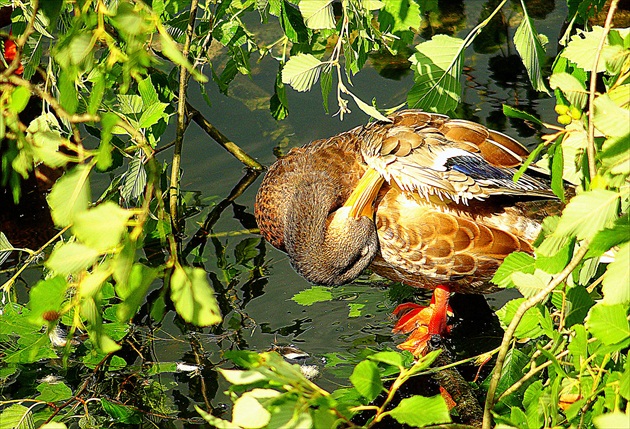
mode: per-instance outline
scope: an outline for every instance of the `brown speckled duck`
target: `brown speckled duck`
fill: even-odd
[[[515,182],[513,177],[528,155],[528,151],[514,139],[475,123],[416,110],[407,110],[390,115],[390,122],[376,122],[292,150],[271,167],[263,180],[256,199],[255,214],[262,236],[277,248],[287,253],[292,265],[299,274],[314,284],[337,285],[351,282],[367,267],[380,275],[412,286],[435,289],[438,294],[430,310],[414,307],[399,322],[395,330],[405,332],[416,331],[403,347],[419,353],[429,336],[447,331],[446,319],[447,303],[450,291],[462,293],[488,293],[497,289],[489,281],[505,257],[515,251],[532,252],[531,244],[539,232],[541,220],[550,212],[556,212],[560,204],[550,189],[547,176],[531,167]],[[405,304],[398,312],[404,313],[411,308]]]

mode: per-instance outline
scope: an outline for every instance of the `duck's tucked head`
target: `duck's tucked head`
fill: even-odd
[[[326,285],[341,285],[352,281],[369,265],[379,249],[378,238],[374,221],[366,216],[355,217],[350,215],[350,208],[338,206],[338,188],[329,182],[313,181],[299,183],[290,196],[284,224],[284,245],[293,266],[298,273],[312,283]]]

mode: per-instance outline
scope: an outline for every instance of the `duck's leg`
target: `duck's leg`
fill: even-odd
[[[447,323],[447,315],[452,312],[448,303],[450,295],[450,288],[441,284],[435,290],[429,306],[425,307],[415,304],[408,303],[399,305],[394,311],[394,315],[400,315],[400,318],[392,330],[396,333],[412,333],[407,340],[398,346],[398,348],[412,352],[416,356],[423,354],[427,348],[428,343],[434,335],[438,335],[442,336],[450,332],[450,328]]]

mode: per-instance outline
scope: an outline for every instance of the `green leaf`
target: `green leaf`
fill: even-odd
[[[591,31],[577,30],[577,33],[572,36],[570,42],[560,55],[575,63],[579,67],[588,72],[592,71],[596,56],[599,54],[599,59],[596,69],[598,73],[606,70],[606,63],[623,50],[622,46],[611,46],[606,42],[602,51],[599,53],[599,44],[603,34],[603,28],[599,26],[594,26]]]
[[[144,190],[147,182],[147,175],[143,161],[144,157],[138,152],[130,162],[128,169],[124,176],[121,192],[121,197],[126,201],[132,201],[139,198]]]
[[[620,200],[620,195],[612,191],[601,189],[596,189],[582,193],[571,199],[564,210],[559,222],[558,227],[554,235],[566,236],[575,234],[578,239],[590,239],[598,232],[611,224],[617,217]],[[585,222],[585,216],[588,216],[588,222]]]
[[[619,137],[623,137],[630,136],[630,110],[619,106],[612,101],[607,93],[596,98],[594,102],[594,126],[606,136]]]
[[[325,64],[310,54],[301,53],[291,57],[282,70],[282,82],[285,84],[289,84],[297,91],[302,92],[310,90],[310,89],[317,80],[322,69]]]
[[[208,78],[195,69],[192,65],[183,55],[181,51],[164,28],[160,26],[158,28],[160,41],[162,49],[162,53],[175,64],[184,67],[191,75],[194,79],[200,83],[204,83],[208,81]]]
[[[129,210],[123,209],[113,202],[108,201],[96,207],[80,213],[76,215],[72,230],[77,237],[86,245],[100,252],[105,252],[110,251],[119,245],[123,235],[127,230],[127,224],[133,213]]]
[[[444,35],[436,35],[429,41],[421,43],[416,46],[417,53],[410,57],[414,71],[414,84],[407,97],[407,103],[410,108],[419,108],[426,111],[445,113],[452,111],[458,106],[461,96],[461,88],[460,79],[463,62],[464,40]]]
[[[382,0],[383,6],[380,10],[378,16],[378,20],[380,25],[379,30],[383,32],[398,33],[402,31],[407,31],[411,29],[419,29],[422,21],[422,16],[417,2],[410,0]]]
[[[157,276],[157,270],[138,263],[133,266],[128,278],[128,281],[124,283],[116,283],[116,291],[118,295],[124,301],[118,305],[116,313],[117,317],[120,322],[127,322],[133,317],[142,303],[144,302],[145,296],[150,286]]]
[[[554,73],[550,78],[550,85],[552,89],[559,88],[563,93],[571,104],[581,109],[585,107],[588,96],[588,92],[583,82],[581,82],[571,74],[564,72],[560,73]]]
[[[386,413],[402,424],[407,424],[414,427],[421,427],[433,424],[450,423],[451,421],[448,407],[444,399],[439,395],[431,397],[425,397],[417,395],[409,398],[402,399],[398,405],[392,410]]]
[[[78,105],[78,95],[74,80],[70,73],[71,72],[63,71],[59,74],[58,82],[59,94],[59,101],[61,105],[66,111],[67,113],[72,115],[76,112]]]
[[[214,427],[221,429],[237,429],[233,423],[229,421],[224,420],[214,416],[206,412],[198,406],[194,405],[195,409],[201,416],[205,421],[209,423]]]
[[[368,357],[369,360],[377,362],[381,362],[389,365],[394,366],[401,368],[404,368],[405,364],[405,359],[402,353],[397,352],[393,351],[386,351],[382,352],[379,352],[369,356]]]
[[[55,116],[51,113],[46,113],[35,118],[29,125],[27,129],[27,136],[31,136],[33,144],[31,146],[35,159],[40,161],[52,168],[64,167],[71,159],[69,156],[59,151],[59,147],[67,142],[62,136],[59,131],[60,126]]]
[[[574,325],[583,323],[591,307],[593,306],[594,302],[584,287],[579,285],[575,285],[568,290],[566,296],[565,311],[566,313],[565,326],[570,327]]]
[[[538,118],[529,113],[512,107],[504,104],[503,107],[503,113],[508,117],[526,120],[538,125],[543,125],[542,121]]]
[[[16,113],[21,113],[27,105],[30,98],[30,91],[26,87],[18,86],[11,92],[10,104],[9,105],[10,110]]]
[[[73,222],[77,214],[87,209],[90,202],[90,190],[88,178],[89,168],[83,165],[79,165],[67,172],[56,182],[47,198],[51,211],[51,216],[56,226],[63,227],[67,226]]]
[[[245,385],[254,384],[263,381],[268,380],[266,376],[257,370],[249,370],[245,371],[241,370],[228,370],[219,368],[219,371],[222,375],[230,384],[239,385]]]
[[[373,401],[380,393],[383,389],[383,385],[379,375],[377,366],[373,361],[363,360],[354,369],[352,375],[350,376],[350,380],[359,393],[369,401]]]
[[[367,104],[357,97],[352,93],[348,91],[347,93],[352,97],[359,107],[363,112],[380,121],[387,122],[391,122],[391,120],[382,114],[373,106]]]
[[[60,382],[56,382],[52,383],[45,382],[38,385],[37,389],[40,393],[35,399],[42,401],[48,402],[52,403],[65,400],[73,397],[73,393],[71,389],[64,383]]]
[[[171,297],[177,312],[186,322],[199,326],[208,326],[220,323],[222,320],[219,307],[215,297],[214,292],[207,279],[207,274],[203,269],[190,267],[182,267],[177,264],[170,279]]]
[[[99,251],[85,245],[75,242],[69,242],[55,248],[49,258],[45,263],[46,267],[54,272],[65,276],[77,273],[92,266],[97,260],[100,255]]]
[[[288,100],[286,94],[286,88],[282,81],[282,67],[276,76],[274,88],[274,94],[270,100],[270,110],[273,117],[277,120],[283,120],[289,115]]]
[[[232,422],[234,425],[248,428],[261,428],[267,425],[271,419],[271,415],[260,403],[253,395],[253,392],[246,392],[234,402],[233,409],[233,417]]]
[[[628,423],[629,419],[628,415],[620,411],[616,411],[612,413],[598,415],[593,418],[593,423],[597,429],[604,429],[621,428],[628,427]]]
[[[541,42],[540,37],[534,27],[532,22],[527,13],[525,3],[521,1],[524,15],[521,23],[517,29],[514,36],[514,43],[517,51],[525,66],[531,82],[534,89],[541,92],[549,93],[542,76],[542,66],[545,60],[545,50]]]
[[[301,305],[305,306],[309,306],[317,302],[322,302],[331,301],[333,298],[331,291],[333,289],[329,287],[319,286],[312,286],[311,288],[300,292],[293,296],[292,300]]]
[[[526,311],[521,320],[515,332],[515,337],[520,339],[529,338],[536,338],[543,334],[543,330],[540,324],[541,314],[537,307],[533,307]],[[512,299],[496,312],[496,313],[504,329],[510,324],[518,308],[525,300],[524,298]]]
[[[518,272],[533,274],[535,270],[535,259],[530,255],[523,252],[514,252],[506,257],[501,265],[497,270],[491,281],[498,286],[505,288],[511,288],[515,286],[512,280],[512,274]]]
[[[306,26],[312,29],[324,29],[335,28],[335,19],[332,6],[333,0],[308,0],[299,2],[299,8],[305,22]]]
[[[322,103],[325,111],[328,115],[329,112],[329,107],[328,105],[329,95],[332,89],[332,70],[328,70],[324,68],[321,74],[320,83],[322,98]]]
[[[309,32],[303,21],[301,13],[287,0],[280,0],[281,11],[280,18],[280,22],[283,30],[290,41],[296,43],[307,43],[309,36]]]
[[[34,324],[40,326],[47,323],[42,316],[48,312],[60,312],[65,298],[65,292],[68,286],[65,279],[59,275],[48,279],[39,281],[30,291],[30,297],[29,306],[31,310],[29,320]]]
[[[101,405],[104,411],[113,418],[115,422],[119,423],[128,424],[140,424],[142,421],[142,417],[136,410],[131,407],[123,405],[114,404],[114,403],[104,398],[101,398]]]
[[[630,263],[630,243],[626,242],[619,249],[615,255],[615,260],[609,264],[604,275],[603,280],[602,292],[604,296],[602,303],[606,305],[625,304],[630,303],[630,283],[629,279]]]
[[[524,297],[529,298],[534,296],[546,288],[552,276],[540,270],[536,270],[533,274],[518,272],[513,273],[511,277],[516,287]]]
[[[8,407],[0,412],[0,429],[31,429],[35,427],[31,410],[24,406],[15,404]]]
[[[4,233],[0,232],[0,266],[4,263],[13,251],[13,247],[9,241]]]
[[[626,340],[630,337],[630,329],[628,325],[627,314],[627,306],[622,304],[612,305],[606,305],[601,302],[592,307],[589,313],[586,326],[594,336],[600,340],[606,345],[614,344]]]

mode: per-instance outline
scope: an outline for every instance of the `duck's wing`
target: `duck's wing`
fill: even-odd
[[[366,164],[389,182],[394,182],[404,191],[418,194],[428,199],[434,196],[440,199],[466,203],[472,199],[482,200],[493,195],[521,195],[554,198],[548,180],[528,169],[515,183],[514,176],[529,154],[526,148],[512,138],[470,121],[449,118],[445,116],[414,110],[407,110],[391,116],[392,123],[372,123],[363,129],[361,137],[361,151]]]

